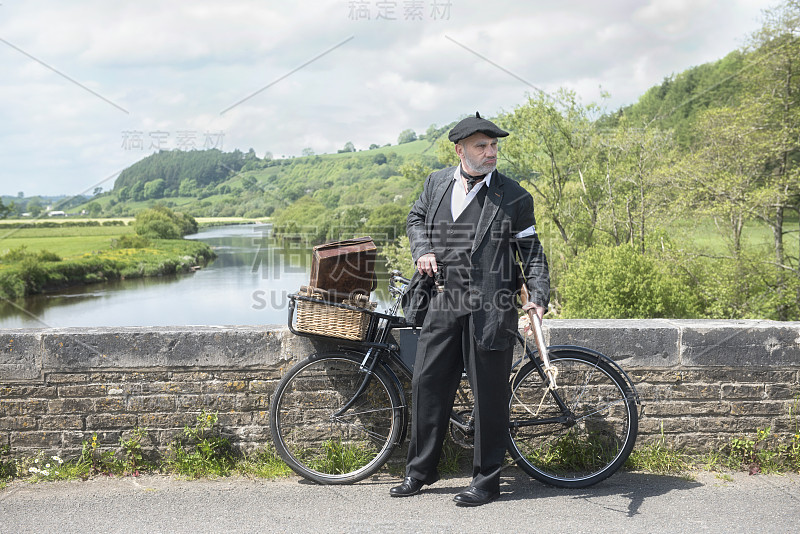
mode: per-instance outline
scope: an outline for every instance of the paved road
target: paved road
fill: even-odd
[[[389,498],[387,490],[399,480],[385,475],[350,486],[324,487],[293,478],[274,481],[239,478],[191,481],[155,476],[118,479],[98,478],[85,482],[15,483],[0,492],[0,533],[104,533],[289,532],[293,533],[362,532],[420,533],[437,532],[536,533],[629,532],[716,532],[723,533],[748,532],[800,532],[800,475],[776,476],[736,474],[730,482],[710,473],[699,473],[695,480],[626,472],[586,490],[562,490],[532,482],[514,468],[504,480],[501,500],[473,509],[455,507],[451,497],[469,481],[461,477],[444,479],[417,496],[400,499]]]

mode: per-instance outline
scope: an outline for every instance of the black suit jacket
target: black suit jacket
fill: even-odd
[[[487,191],[470,256],[471,260],[469,289],[482,305],[470,315],[478,344],[485,349],[500,350],[508,348],[515,338],[509,333],[517,329],[518,315],[514,297],[520,289],[520,278],[515,256],[520,258],[532,301],[537,304],[546,307],[549,301],[549,272],[546,257],[537,235],[515,239],[513,236],[535,224],[532,196],[516,182],[495,170]],[[439,205],[450,200],[445,194],[457,168],[451,167],[431,173],[426,180],[422,194],[412,207],[407,220],[407,232],[414,262],[423,254],[435,252],[430,240],[434,215]],[[422,324],[433,287],[431,278],[418,272],[413,277],[403,301],[404,312],[408,323],[418,326]]]

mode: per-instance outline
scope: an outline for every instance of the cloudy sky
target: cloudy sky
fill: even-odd
[[[775,5],[778,0],[529,0],[525,1],[421,0],[210,1],[0,0],[0,194],[81,194],[100,186],[107,190],[122,169],[158,149],[220,148],[226,151],[254,149],[260,158],[268,151],[276,157],[298,155],[307,147],[318,153],[334,152],[350,140],[358,150],[374,144],[396,143],[399,132],[410,127],[421,134],[432,124],[443,125],[479,109],[486,117],[514,109],[536,90],[575,89],[585,103],[599,100],[601,88],[612,95],[606,106],[613,109],[635,101],[645,90],[672,73],[719,58],[744,44],[748,35],[760,26],[761,10]]]

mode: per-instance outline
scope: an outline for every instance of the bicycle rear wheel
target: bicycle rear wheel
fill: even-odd
[[[537,480],[559,487],[579,488],[592,485],[608,477],[624,464],[634,446],[638,430],[638,416],[635,397],[629,384],[611,364],[592,354],[575,351],[564,351],[550,355],[551,362],[558,370],[556,391],[548,391],[543,378],[533,362],[529,362],[513,377],[510,404],[510,428],[509,451],[519,467]]]
[[[337,414],[355,395],[367,375],[361,368],[362,355],[343,353],[324,353],[310,356],[293,367],[280,382],[270,407],[270,426],[274,444],[280,456],[296,473],[308,479],[325,484],[344,484],[356,482],[373,474],[388,460],[401,434],[402,404],[396,386],[385,370],[378,366],[365,389],[346,411]]]

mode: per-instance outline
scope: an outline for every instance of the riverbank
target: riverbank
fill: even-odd
[[[50,221],[40,221],[36,225],[15,227],[0,239],[0,298],[13,299],[74,286],[112,280],[139,278],[187,272],[205,265],[217,256],[207,244],[189,240],[144,239],[134,235],[132,227],[124,222],[98,224],[84,221],[85,224],[42,224]]]

